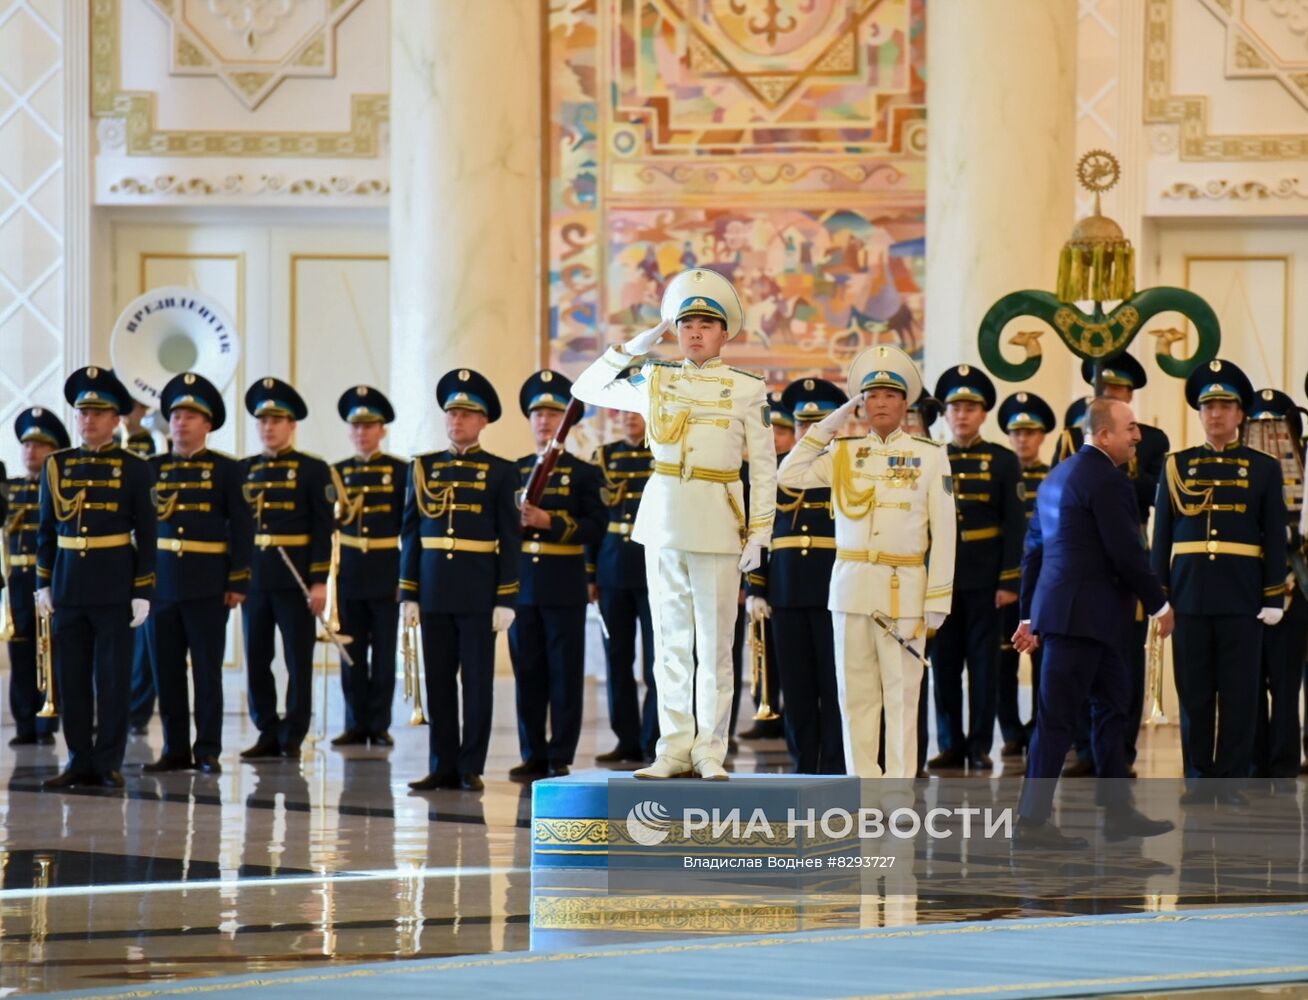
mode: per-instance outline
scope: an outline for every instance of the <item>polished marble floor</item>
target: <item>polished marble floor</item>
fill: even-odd
[[[40,792],[38,785],[60,767],[62,747],[4,749],[0,761],[0,993],[119,987],[163,983],[183,978],[551,947],[549,933],[533,935],[529,787],[507,781],[506,770],[517,761],[511,678],[497,679],[494,737],[484,792],[443,791],[414,796],[405,785],[426,770],[426,729],[407,726],[408,708],[397,704],[394,749],[334,749],[320,742],[299,761],[240,764],[234,754],[254,738],[243,708],[240,674],[228,672],[223,774],[144,775],[139,766],[159,753],[158,720],[145,737],[133,737],[128,750],[125,791]],[[921,900],[906,908],[887,901],[828,902],[805,910],[804,928],[855,927],[1082,912],[1075,903],[1038,901],[996,908],[955,899]],[[602,686],[588,680],[579,766],[611,746]],[[1175,727],[1145,732],[1141,765],[1145,775],[1174,776],[1180,771]],[[731,765],[738,772],[784,770],[788,762],[781,741],[742,744]],[[1094,904],[1123,912],[1167,907],[1167,900],[1132,898]],[[685,936],[689,928],[740,934],[740,924],[715,926],[707,900],[704,918],[668,931]],[[332,676],[330,720],[341,719],[339,691]],[[587,938],[567,933],[556,940],[571,948]],[[784,914],[773,930],[792,927]]]

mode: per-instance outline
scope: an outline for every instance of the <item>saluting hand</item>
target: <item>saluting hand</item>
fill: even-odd
[[[309,596],[308,605],[311,612],[315,618],[321,618],[325,610],[327,593],[325,583],[315,583],[309,588],[310,592]]]
[[[521,509],[521,526],[542,529],[549,529],[551,525],[551,517],[546,511],[528,502],[524,502]]]
[[[642,332],[625,343],[622,348],[623,352],[633,357],[639,357],[649,353],[671,328],[671,323],[664,319],[657,325]]]
[[[861,396],[856,395],[824,418],[813,428],[813,432],[817,433],[820,439],[828,439],[835,436],[857,409],[861,401]]]

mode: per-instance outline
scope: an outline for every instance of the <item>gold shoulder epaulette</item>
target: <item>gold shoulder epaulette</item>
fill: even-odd
[[[763,376],[754,372],[729,366],[728,366],[731,371],[753,378],[759,381],[764,381]]]
[[[644,364],[647,364],[655,366],[679,368],[682,366],[679,362],[667,360],[650,358],[645,360]]]
[[[859,440],[866,435],[841,435],[831,439],[835,441]]]
[[[912,434],[909,435],[911,439],[937,447],[943,447],[942,442],[937,441],[929,437]]]

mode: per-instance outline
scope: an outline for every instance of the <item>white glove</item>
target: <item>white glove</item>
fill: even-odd
[[[1284,614],[1284,609],[1280,608],[1265,607],[1257,614],[1257,619],[1267,626],[1274,626],[1280,623]]]
[[[402,601],[403,623],[406,628],[417,627],[420,623],[420,606],[418,602],[414,601]]]
[[[131,601],[132,618],[129,626],[134,629],[140,627],[146,620],[149,614],[150,608],[150,601],[139,598],[133,598]]]
[[[861,395],[856,395],[830,414],[818,422],[811,433],[817,433],[820,439],[828,440],[836,435],[853,413],[861,401]]]
[[[54,611],[52,596],[52,592],[50,587],[41,587],[36,592],[36,603],[39,612],[45,615],[52,615]]]
[[[756,569],[761,565],[762,553],[762,547],[759,543],[751,542],[746,545],[739,560],[738,568],[741,573],[747,573]]]
[[[492,626],[493,632],[502,632],[508,630],[514,622],[516,615],[514,609],[506,607],[496,607],[493,609]]]
[[[623,352],[633,357],[639,357],[648,354],[651,350],[671,328],[672,324],[668,320],[663,320],[656,326],[642,332],[624,344],[622,348]]]
[[[928,629],[937,632],[947,618],[947,613],[936,611],[927,611],[925,614],[925,624]]]
[[[747,596],[745,606],[747,615],[752,618],[754,617],[757,610],[758,617],[769,618],[771,614],[771,609],[766,599],[760,596]]]

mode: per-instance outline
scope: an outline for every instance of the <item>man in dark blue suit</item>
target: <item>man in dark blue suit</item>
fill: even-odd
[[[1087,695],[1091,705],[1093,747],[1097,776],[1108,780],[1127,777],[1123,731],[1131,695],[1126,655],[1136,599],[1159,624],[1163,637],[1171,633],[1175,619],[1140,539],[1138,505],[1129,479],[1118,467],[1130,460],[1141,437],[1130,407],[1119,400],[1095,399],[1088,408],[1085,445],[1050,473],[1039,493],[1027,535],[1022,571],[1021,622],[1012,642],[1021,653],[1045,647],[1038,709],[1013,846],[1078,850],[1087,844],[1082,838],[1064,835],[1048,821],[1054,789]],[[1105,835],[1111,839],[1160,834],[1173,828],[1169,821],[1152,821],[1134,810],[1122,781],[1110,781],[1100,788],[1100,803],[1106,807]]]

